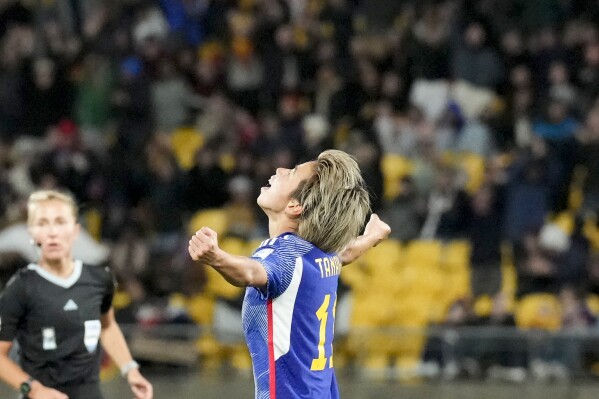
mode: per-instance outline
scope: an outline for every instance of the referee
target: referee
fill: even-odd
[[[37,264],[31,264],[14,275],[0,296],[0,379],[21,392],[22,398],[37,399],[102,399],[99,382],[100,362],[99,343],[121,370],[121,374],[126,378],[136,399],[151,399],[153,395],[152,385],[140,374],[138,365],[132,358],[123,335],[115,320],[112,305],[114,290],[113,276],[107,268],[86,265],[72,258],[72,247],[80,229],[77,220],[77,207],[72,197],[59,191],[46,190],[34,192],[28,199],[28,224],[33,246],[39,247],[40,259]],[[15,338],[20,345],[20,367],[9,358],[8,354]]]

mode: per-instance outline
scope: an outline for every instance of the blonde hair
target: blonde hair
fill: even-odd
[[[303,208],[297,232],[299,236],[309,241],[325,252],[339,252],[350,242],[358,236],[370,210],[370,201],[359,166],[354,158],[345,152],[337,150],[328,150],[321,153],[317,158],[316,173],[296,190],[292,197],[299,201]]]
[[[68,205],[72,208],[74,218],[77,219],[78,215],[78,207],[75,200],[73,196],[65,192],[60,191],[56,190],[39,190],[32,193],[29,197],[27,202],[28,220],[28,224],[31,224],[33,221],[33,217],[34,211],[37,205],[42,202],[52,200],[57,200],[63,202]]]

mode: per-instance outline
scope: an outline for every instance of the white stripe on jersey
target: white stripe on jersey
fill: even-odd
[[[273,252],[274,252],[274,249],[272,248],[264,248],[259,250],[252,256],[256,258],[264,259]]]
[[[294,307],[303,271],[303,266],[302,257],[296,258],[296,266],[294,270],[292,279],[289,286],[282,295],[274,299],[272,303],[273,323],[273,329],[274,357],[275,361],[280,357],[289,352],[290,344],[291,327]]]
[[[43,278],[48,281],[56,285],[67,289],[73,286],[79,279],[81,275],[82,269],[82,264],[81,260],[76,259],[78,260],[74,260],[74,268],[72,274],[65,278],[53,274],[44,269],[37,264],[29,264],[27,268],[34,271]]]

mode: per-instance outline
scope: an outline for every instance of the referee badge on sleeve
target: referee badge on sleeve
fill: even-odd
[[[43,349],[46,350],[54,350],[57,348],[55,332],[55,329],[51,327],[47,327],[42,329]]]
[[[84,322],[85,331],[84,338],[84,342],[88,352],[93,353],[97,348],[101,332],[101,324],[100,320],[89,320]]]

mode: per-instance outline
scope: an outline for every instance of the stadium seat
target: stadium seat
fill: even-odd
[[[464,172],[468,176],[466,183],[465,188],[468,193],[474,193],[479,189],[484,180],[486,166],[485,159],[480,155],[472,153],[463,153],[456,156],[456,167]]]
[[[491,314],[493,306],[493,300],[487,293],[475,298],[474,305],[474,313],[479,317],[487,317]]]
[[[599,317],[599,295],[595,294],[589,294],[585,299],[586,306],[587,306],[589,310],[595,317]]]
[[[438,267],[441,259],[441,253],[442,245],[440,241],[432,240],[417,240],[411,242],[406,246],[405,253],[405,267],[408,268],[418,268],[417,269],[425,267],[431,268]]]
[[[196,154],[204,144],[204,137],[200,132],[192,128],[179,128],[171,134],[170,139],[171,149],[180,167],[184,170],[189,170],[194,164],[195,156]]]
[[[460,298],[465,298],[471,296],[470,277],[470,242],[458,240],[445,244],[441,255],[441,267],[443,274],[443,279],[446,283],[446,300],[452,302]]]
[[[501,290],[508,299],[508,303],[510,304],[510,309],[513,309],[517,287],[517,272],[514,264],[513,255],[513,248],[509,243],[505,242],[501,246],[501,271],[502,277]]]
[[[113,307],[115,311],[126,308],[127,307],[132,303],[132,298],[130,293],[122,289],[117,289],[114,294],[113,301]]]
[[[584,197],[584,193],[583,189],[585,180],[588,173],[588,171],[585,167],[578,165],[580,166],[576,166],[572,174],[572,178],[570,183],[568,195],[568,210],[575,213],[580,209],[583,203]]]
[[[194,322],[200,326],[207,327],[212,324],[214,309],[214,297],[206,292],[204,291],[189,298],[186,303],[186,310]]]
[[[188,224],[188,233],[192,235],[204,226],[208,227],[215,231],[219,235],[225,234],[228,227],[227,213],[223,209],[217,208],[210,208],[208,209],[201,209],[194,214]]]
[[[597,220],[596,216],[592,216],[587,218],[584,222],[583,229],[584,236],[588,239],[591,244],[593,251],[599,251],[599,225],[597,224]]]
[[[545,293],[537,293],[533,294],[529,294],[522,298],[516,303],[515,312],[515,320],[518,327],[524,329],[537,329],[551,331],[558,330],[561,326],[561,306],[559,300],[556,295]]]
[[[387,290],[387,292],[392,292],[397,288],[399,283],[397,278],[402,256],[401,248],[401,244],[398,240],[389,239],[384,241],[364,254],[360,261],[367,272],[371,275],[372,279],[370,283],[376,285],[370,287],[370,289],[383,290]]]
[[[231,300],[235,299],[241,295],[243,288],[234,286],[225,280],[215,269],[211,267],[206,267],[206,277],[207,279],[205,289],[208,294],[218,297]]]
[[[229,236],[219,238],[219,247],[225,251],[234,255],[247,256],[251,255],[251,250],[249,245],[247,241],[241,238]]]
[[[574,218],[574,214],[570,210],[566,211],[563,211],[551,218],[549,222],[556,225],[569,235],[573,232],[575,223]]]
[[[396,154],[383,154],[380,165],[383,176],[383,195],[386,200],[391,200],[399,195],[400,187],[399,183],[401,178],[412,173],[414,167],[412,161],[406,157]]]
[[[85,228],[96,241],[101,242],[102,240],[102,215],[99,209],[94,206],[82,215],[84,220]]]

